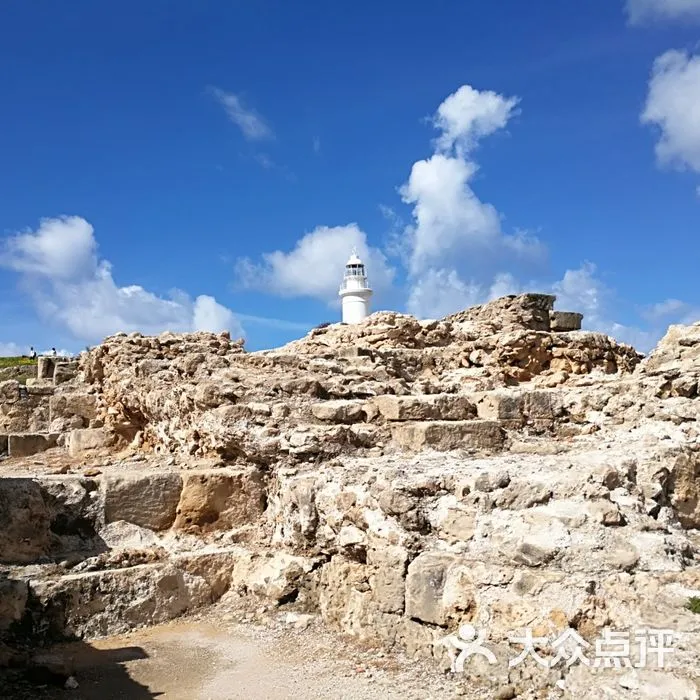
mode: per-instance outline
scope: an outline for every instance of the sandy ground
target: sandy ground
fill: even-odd
[[[315,623],[302,630],[289,625],[265,626],[205,621],[179,621],[128,634],[87,643],[78,642],[51,649],[50,656],[63,659],[72,666],[79,687],[69,690],[48,686],[26,685],[0,688],[2,698],[69,698],[77,700],[143,700],[153,698],[172,700],[303,700],[335,698],[353,700],[376,698],[411,700],[441,700],[465,696],[457,680],[443,676],[433,668],[383,655],[381,651],[363,648],[323,630]]]

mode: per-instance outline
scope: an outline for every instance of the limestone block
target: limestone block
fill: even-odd
[[[419,396],[405,396],[387,395],[375,397],[372,402],[386,420],[395,421],[430,420],[464,420],[475,416],[475,408],[471,401],[465,396],[450,394],[430,394]]]
[[[112,435],[102,428],[87,428],[70,431],[68,442],[68,448],[70,456],[77,456],[84,453],[88,453],[109,447],[113,444],[113,439]]]
[[[84,393],[86,392],[77,392],[57,393],[50,397],[49,404],[49,412],[51,422],[58,419],[68,419],[78,416],[86,426],[97,417],[97,398],[96,394]]]
[[[105,522],[108,523],[121,520],[156,531],[167,529],[174,523],[182,490],[182,479],[178,473],[143,474],[134,473],[129,475],[109,476],[102,478],[102,490],[104,501]]]
[[[601,524],[607,526],[622,525],[626,522],[618,506],[610,501],[604,499],[600,499],[588,504],[588,511],[593,520]]]
[[[58,385],[75,378],[78,372],[78,362],[56,362],[53,373],[53,384]]]
[[[419,451],[425,448],[430,448],[441,451],[445,451],[463,448],[469,448],[496,451],[503,449],[505,438],[505,432],[498,421],[480,420],[472,421],[450,421],[410,422],[393,425],[391,433],[393,441],[402,449],[412,451]]]
[[[56,446],[57,444],[58,434],[52,433],[45,434],[41,433],[24,433],[22,434],[14,434],[8,435],[8,452],[10,457],[24,457],[43,452]]]
[[[563,332],[580,330],[583,318],[583,314],[574,312],[550,311],[550,326],[552,331],[557,332]]]
[[[269,404],[258,402],[252,402],[247,405],[247,407],[251,414],[258,416],[267,417],[271,416],[272,412],[272,408]]]
[[[445,512],[441,513],[437,523],[438,532],[440,537],[450,542],[462,542],[467,541],[473,537],[476,525],[476,513],[472,510],[457,506],[447,508]]]
[[[240,558],[234,566],[231,581],[232,587],[252,593],[263,598],[279,601],[292,595],[302,586],[306,583],[305,579],[309,576],[317,563],[317,559],[293,555],[286,552],[274,552],[266,556],[258,556],[254,555],[247,558]]]
[[[52,379],[55,366],[54,358],[46,356],[40,356],[37,361],[37,379]]]
[[[542,427],[552,424],[555,419],[562,411],[560,397],[549,391],[516,391],[500,390],[486,393],[479,396],[476,406],[478,417],[487,420],[500,420],[510,427],[518,427],[528,421]]]
[[[24,613],[28,596],[28,587],[26,582],[20,580],[4,578],[0,576],[0,635],[4,632],[15,622],[19,621],[22,617]]]
[[[212,552],[192,552],[178,553],[172,556],[172,562],[180,569],[192,576],[196,576],[206,582],[211,592],[211,602],[216,601],[229,589],[236,564],[241,558],[241,552],[235,549]]]
[[[409,566],[406,579],[406,616],[425,622],[440,625],[446,624],[446,611],[443,602],[443,595],[449,567],[455,563],[456,559],[455,555],[430,552],[421,553]]]
[[[185,611],[211,602],[211,590],[204,580],[183,571],[171,564],[144,564],[129,568],[65,575],[58,579],[35,580],[30,583],[32,595],[45,612],[37,618],[36,627],[33,631],[37,638],[71,636],[92,638],[126,632],[137,627],[161,623],[177,617]]]
[[[405,582],[408,559],[408,553],[405,548],[399,546],[376,542],[375,546],[369,548],[367,552],[367,563],[371,570],[369,577],[369,584],[372,591],[372,596],[380,611],[387,613],[403,613],[405,601]]]
[[[682,525],[687,528],[700,528],[700,461],[695,454],[683,452],[676,459],[671,474],[673,482],[673,491],[671,495],[671,503]]]
[[[35,480],[27,478],[2,478],[0,482],[0,563],[26,563],[34,561],[47,553],[49,546],[49,527],[50,519],[48,509],[44,500],[40,484]]]
[[[494,391],[481,395],[478,399],[476,405],[477,414],[479,418],[487,420],[496,420],[519,421],[523,421],[523,408],[521,395],[513,392],[501,391]]]
[[[28,396],[30,397],[51,396],[54,392],[54,387],[51,381],[41,380],[33,380],[27,379],[26,390]]]
[[[363,402],[358,400],[332,400],[313,404],[311,408],[312,413],[317,419],[337,423],[353,423],[365,421],[365,414],[363,408]]]
[[[0,432],[4,433],[41,432],[48,430],[48,408],[49,398],[40,389],[22,386],[15,380],[0,382]],[[50,387],[51,393],[54,388]]]
[[[265,510],[266,495],[263,475],[257,468],[203,473],[187,473],[183,475],[183,486],[174,525],[175,529],[225,529],[237,527],[255,522]]]

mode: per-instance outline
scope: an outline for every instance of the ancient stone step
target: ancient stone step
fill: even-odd
[[[228,589],[234,564],[239,555],[236,550],[182,553],[173,558],[150,564],[142,564],[130,567],[68,574],[55,578],[29,580],[29,613],[34,609],[42,614],[25,616],[33,627],[25,632],[37,641],[73,636],[94,638],[127,632],[138,627],[168,621],[189,610],[213,603]]]
[[[43,452],[56,446],[59,434],[55,433],[22,433],[7,435],[8,453],[10,457],[24,457]]]
[[[77,456],[81,454],[94,452],[109,447],[113,442],[114,438],[104,428],[87,428],[73,430],[69,433],[67,443],[70,456]]]
[[[398,423],[392,424],[391,433],[393,442],[403,450],[412,451],[419,451],[425,448],[430,448],[441,451],[446,451],[465,448],[489,451],[499,451],[504,448],[506,433],[499,421],[476,420],[466,421],[425,421]]]
[[[563,416],[562,400],[561,394],[555,391],[548,391],[544,390],[530,391],[518,389],[501,389],[474,395],[478,417],[485,420],[501,420],[506,428],[519,428],[527,423],[542,428],[553,426],[556,418]]]
[[[343,399],[320,402],[312,405],[311,410],[312,414],[318,419],[323,421],[335,423],[356,423],[365,421],[367,417],[365,409],[365,402],[361,400],[341,400]]]
[[[452,394],[428,394],[415,396],[403,396],[387,395],[375,397],[371,402],[385,419],[391,421],[449,420],[458,421],[476,417],[476,410],[474,405],[467,396]]]

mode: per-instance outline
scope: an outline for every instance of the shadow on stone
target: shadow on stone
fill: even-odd
[[[0,669],[0,697],[21,700],[39,698],[71,698],[83,700],[101,700],[105,698],[131,700],[143,700],[160,697],[162,693],[152,690],[133,679],[124,663],[147,659],[148,655],[142,648],[135,646],[110,649],[98,649],[86,642],[77,641],[62,644],[34,653],[29,660],[14,668]]]

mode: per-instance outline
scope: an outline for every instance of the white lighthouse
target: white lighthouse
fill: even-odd
[[[345,267],[344,277],[338,293],[342,301],[342,322],[349,324],[358,323],[369,315],[369,304],[373,291],[368,284],[364,265],[354,249]]]

